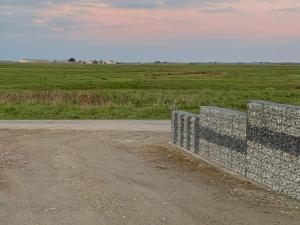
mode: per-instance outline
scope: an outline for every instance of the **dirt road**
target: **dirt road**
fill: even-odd
[[[89,130],[87,126],[73,130],[71,126],[64,130],[34,129],[23,130],[14,126],[14,130],[9,129],[8,123],[0,132],[0,225],[120,225],[124,224],[133,225],[158,225],[162,224],[179,225],[229,225],[276,224],[299,225],[300,217],[300,203],[273,193],[239,178],[215,169],[203,162],[193,162],[168,144],[169,132],[165,130],[169,122],[163,121],[149,122],[148,128],[141,123],[132,121],[127,123],[128,129],[124,127],[118,132],[118,122],[108,122],[114,124],[115,129],[98,128]]]
[[[171,124],[169,120],[107,120],[0,120],[0,129],[21,129],[32,130],[41,129],[64,130],[94,130],[109,131],[113,130],[122,131],[144,131],[151,132],[149,131],[169,132]]]

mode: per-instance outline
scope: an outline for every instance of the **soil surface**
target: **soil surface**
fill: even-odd
[[[44,129],[14,130],[0,130],[0,225],[123,225],[158,225],[162,224],[179,225],[255,225],[268,224],[299,225],[300,217],[300,203],[296,201],[269,191],[246,180],[214,168],[204,162],[193,160],[182,153],[176,148],[168,144],[169,138],[169,132],[164,131],[164,124],[156,131],[134,131],[135,121],[127,131],[115,129],[67,130]]]

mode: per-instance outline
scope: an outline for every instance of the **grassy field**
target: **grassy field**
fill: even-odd
[[[185,110],[197,113],[200,106],[211,105],[241,110],[245,110],[247,102],[252,99],[259,99],[291,104],[300,105],[300,65],[95,65],[59,64],[0,64],[0,119],[166,119],[170,117],[170,112],[175,109]]]

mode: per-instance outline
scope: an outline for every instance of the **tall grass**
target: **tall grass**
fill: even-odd
[[[7,119],[38,119],[56,118],[60,119],[69,118],[129,118],[133,119],[150,118],[162,119],[169,118],[170,112],[175,109],[187,110],[195,113],[199,112],[199,107],[205,105],[212,105],[240,110],[245,110],[247,102],[251,99],[261,99],[284,103],[300,105],[300,66],[294,65],[251,66],[225,65],[208,65],[194,66],[184,65],[102,66],[62,65],[0,65],[0,118]]]

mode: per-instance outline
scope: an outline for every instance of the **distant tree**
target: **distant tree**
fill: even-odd
[[[70,58],[68,61],[68,62],[73,63],[77,62],[76,61],[76,59],[74,58]]]
[[[93,60],[92,63],[94,64],[98,64],[98,61],[97,60]]]

